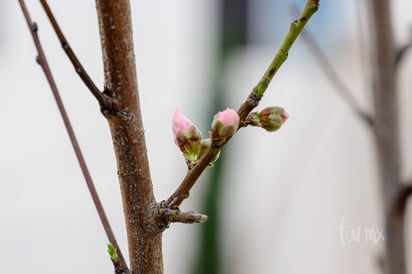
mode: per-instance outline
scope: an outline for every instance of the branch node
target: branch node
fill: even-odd
[[[41,66],[42,65],[41,60],[39,56],[40,55],[36,55],[35,60],[37,64]]]
[[[249,103],[253,106],[257,106],[262,98],[263,96],[257,94],[253,92],[249,94],[248,99]],[[267,78],[265,77],[263,78],[265,83],[268,84],[270,83],[270,80]]]
[[[67,50],[70,48],[69,44],[65,41],[61,41],[61,45],[62,49],[66,51]]]
[[[75,54],[66,38],[63,33],[46,0],[40,0],[40,1],[47,16],[60,42],[61,46],[65,52],[72,64],[76,72],[79,76],[83,82],[92,94],[97,100],[101,108],[105,108],[109,105],[106,101],[105,97],[93,81],[84,68]]]
[[[33,32],[37,32],[38,30],[38,26],[36,22],[33,22],[31,26],[31,31]]]
[[[403,213],[405,210],[408,199],[411,197],[412,193],[412,182],[408,182],[407,184],[400,184],[402,185],[399,189],[395,200],[393,204],[393,209],[395,213],[399,213],[403,214]]]
[[[402,61],[408,52],[412,47],[412,30],[409,39],[405,44],[401,46],[396,50],[395,57],[395,65],[399,65]]]
[[[171,208],[167,207],[166,201],[162,201],[159,205],[159,210],[157,214],[156,221],[157,225],[163,230],[169,227],[171,223],[181,223],[188,224],[203,223],[208,220],[208,216],[194,211],[183,212],[178,208]]]

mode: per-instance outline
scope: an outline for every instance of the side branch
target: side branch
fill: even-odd
[[[412,193],[412,182],[408,182],[407,184],[401,184],[405,186],[401,187],[400,187],[394,206],[394,211],[403,215],[407,204],[408,199],[411,197]]]
[[[114,107],[109,97],[104,93],[100,91],[86,71],[73,51],[69,43],[66,39],[61,29],[50,8],[46,0],[40,0],[44,10],[45,11],[54,30],[60,42],[63,49],[67,55],[73,65],[75,70],[79,76],[95,98],[97,99],[102,110],[110,110]]]
[[[272,79],[280,67],[287,58],[290,49],[308,21],[319,8],[319,0],[308,0],[299,18],[291,23],[290,29],[285,38],[280,48],[271,63],[258,83],[252,90],[245,102],[240,106],[237,112],[240,119],[240,126],[239,128],[245,125],[245,120],[248,115],[259,103]],[[230,139],[230,137],[217,146],[210,146],[196,165],[188,171],[185,177],[174,193],[167,199],[166,204],[169,208],[174,209],[178,208],[181,204],[189,195],[190,190],[203,172],[220,152],[223,147]]]
[[[412,49],[412,28],[411,26],[410,32],[409,39],[405,44],[398,48],[398,49],[395,55],[395,62],[396,66],[400,66],[399,65],[402,61],[410,49]]]
[[[255,86],[245,102],[242,104],[238,110],[238,113],[241,121],[243,121],[250,112],[256,107],[263,96],[268,86],[276,73],[288,56],[289,51],[297,38],[300,34],[306,24],[312,16],[319,8],[319,0],[308,0],[299,18],[291,23],[290,29],[281,46],[271,63],[265,72],[263,76],[256,86]]]
[[[217,148],[209,147],[208,149],[196,165],[191,169],[190,169],[181,183],[175,191],[166,202],[167,208],[175,209],[179,207],[183,200],[189,197],[189,193],[191,189],[200,176],[203,172],[209,165],[214,159],[217,154],[219,154],[221,147]]]
[[[207,221],[208,217],[207,215],[202,214],[192,211],[186,212],[182,212],[178,209],[173,209],[167,208],[166,204],[162,203],[161,204],[160,209],[158,214],[157,223],[158,221],[158,226],[163,227],[168,227],[170,223],[176,222],[181,223],[187,224],[202,223]]]
[[[102,224],[108,239],[117,250],[118,256],[118,262],[121,266],[122,272],[120,273],[128,274],[129,272],[127,265],[121,252],[101,202],[95,187],[86,163],[76,137],[63,103],[58,89],[44,53],[38,34],[38,29],[37,24],[32,21],[26,6],[24,0],[19,0],[20,5],[33,39],[38,53],[37,60],[44,72],[51,89],[65,126],[84,177],[88,188]]]

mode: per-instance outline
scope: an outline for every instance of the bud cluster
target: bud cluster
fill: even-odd
[[[172,126],[175,142],[183,154],[190,170],[203,155],[209,147],[218,148],[225,144],[236,132],[239,129],[240,119],[237,112],[233,109],[227,108],[226,110],[217,113],[214,117],[211,127],[210,138],[202,139],[202,135],[199,129],[184,115],[177,109],[174,115]],[[262,111],[250,113],[244,122],[247,125],[260,127],[271,132],[278,130],[285,122],[289,117],[286,111],[281,107],[266,107]],[[218,154],[214,160],[217,160]]]
[[[219,112],[215,115],[210,133],[210,138],[203,139],[200,130],[184,115],[177,109],[174,115],[172,127],[174,136],[175,142],[183,154],[189,169],[192,168],[210,146],[219,146],[221,145],[236,132],[239,126],[239,117],[236,111],[228,108],[225,111]]]

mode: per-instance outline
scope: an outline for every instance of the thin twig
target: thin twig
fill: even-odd
[[[84,177],[93,201],[109,241],[113,244],[117,250],[121,264],[125,273],[128,274],[129,272],[127,265],[121,252],[120,251],[117,241],[112,230],[105,212],[95,187],[78,142],[62,101],[59,91],[53,77],[45,55],[40,42],[38,34],[38,25],[32,21],[26,6],[24,0],[19,0],[19,2],[36,47],[38,53],[37,60],[44,72],[51,89],[65,126]]]
[[[319,9],[319,0],[308,0],[299,18],[291,23],[289,32],[287,34],[279,50],[265,72],[263,76],[248,96],[246,100],[239,108],[237,112],[240,118],[240,125],[244,121],[247,116],[259,103],[272,79],[280,67],[287,58],[289,51],[306,24],[314,13]],[[192,187],[203,172],[215,158],[222,148],[230,139],[229,137],[225,142],[216,147],[209,147],[202,157],[191,170],[190,169],[181,183],[172,195],[167,199],[166,204],[170,209],[178,208],[183,201],[183,200],[187,198]]]
[[[341,98],[363,122],[374,131],[374,121],[371,115],[365,112],[360,106],[353,95],[353,93],[338,74],[337,72],[329,60],[327,56],[309,30],[305,29],[301,35],[303,41],[314,56],[319,65],[326,77],[335,88],[335,90]],[[295,3],[291,5],[292,11],[293,16],[298,12],[298,8]]]
[[[180,212],[182,211],[176,209],[164,208],[159,215],[160,219],[163,220],[167,220],[167,225],[171,222],[175,222],[187,224],[202,223],[207,221],[208,217],[207,215],[201,214],[193,211],[185,212]]]
[[[397,50],[395,57],[395,62],[396,66],[400,66],[399,65],[404,58],[404,57],[409,50],[412,49],[412,28],[411,26],[410,31],[409,40]]]
[[[105,94],[106,93],[101,92],[86,71],[75,54],[66,38],[65,37],[61,29],[50,8],[46,0],[40,0],[44,10],[60,42],[63,49],[72,63],[76,72],[77,72],[80,77],[92,94],[98,101],[102,110],[109,110],[113,107],[110,101],[110,97]]]
[[[398,213],[403,215],[407,204],[408,199],[411,197],[412,193],[412,182],[408,182],[401,185],[404,185],[399,189],[398,194],[396,200],[394,204],[394,210]]]
[[[208,149],[202,157],[196,164],[193,168],[190,169],[181,183],[175,191],[169,198],[166,202],[167,207],[173,209],[178,208],[181,203],[182,203],[184,199],[188,198],[190,190],[203,172],[209,165],[209,163],[213,161],[221,149],[221,147],[215,148],[209,147]]]

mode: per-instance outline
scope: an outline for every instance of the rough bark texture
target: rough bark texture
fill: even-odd
[[[100,30],[105,76],[105,93],[113,98],[113,106],[108,110],[102,110],[109,122],[117,161],[118,173],[122,196],[128,236],[129,253],[131,273],[163,273],[162,252],[162,234],[154,223],[154,218],[157,208],[154,196],[148,162],[144,133],[140,111],[133,45],[133,39],[129,0],[96,0],[96,4]]]
[[[386,274],[406,274],[404,235],[404,208],[397,206],[398,193],[401,189],[400,178],[400,168],[398,114],[396,75],[395,61],[396,57],[396,52],[391,21],[390,4],[390,0],[370,0],[371,27],[373,28],[374,40],[371,44],[375,46],[373,59],[375,60],[373,75],[373,81],[374,99],[376,118],[377,142],[377,149],[381,182],[381,187],[384,209],[385,232],[386,236],[385,245],[384,268]]]

